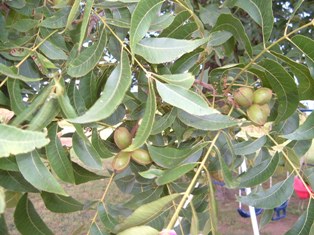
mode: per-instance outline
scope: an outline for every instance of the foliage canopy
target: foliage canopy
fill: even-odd
[[[308,167],[305,171],[300,163],[310,147],[314,136],[314,113],[304,122],[300,122],[302,100],[314,100],[314,76],[313,5],[311,1],[233,0],[166,1],[158,0],[67,0],[1,0],[0,5],[0,214],[0,234],[8,233],[3,213],[6,207],[15,207],[14,218],[16,227],[21,234],[54,234],[54,228],[48,228],[36,211],[28,196],[30,192],[40,194],[48,210],[58,213],[69,213],[87,209],[96,211],[92,221],[86,221],[88,234],[136,234],[157,235],[164,229],[175,229],[178,234],[217,234],[217,214],[212,179],[223,181],[228,188],[254,187],[253,193],[239,198],[240,202],[267,210],[279,206],[290,198],[293,192],[293,177],[297,176],[314,188],[313,168]],[[63,189],[65,184],[79,185],[91,181],[102,183],[106,177],[109,181],[102,198],[89,205],[84,205]],[[252,112],[235,100],[235,94],[242,86],[255,91],[264,86],[272,90],[272,99],[265,104],[255,104]],[[310,198],[305,212],[287,234],[309,234],[314,220],[314,194],[310,191]],[[115,143],[113,131],[119,126],[127,127],[132,136],[131,144],[121,150]],[[130,195],[130,200],[113,205],[107,201],[107,193],[114,182],[122,193]],[[269,188],[260,186],[276,173],[280,167],[289,172],[289,177]],[[237,170],[244,160],[250,168],[239,176]],[[190,194],[194,196],[189,205],[184,205]],[[239,94],[247,99],[251,94]],[[113,161],[113,168],[106,163]],[[176,224],[180,215],[180,225]],[[64,141],[70,139],[70,144]]]

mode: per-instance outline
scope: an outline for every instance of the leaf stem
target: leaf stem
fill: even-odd
[[[289,158],[287,154],[282,150],[283,151],[281,151],[286,160],[293,169],[303,184],[307,191],[310,195],[313,200],[314,198],[314,193],[312,193],[303,179],[299,171],[299,170],[293,163]],[[280,146],[274,138],[268,133],[265,134],[268,136],[268,137],[277,147]]]
[[[239,77],[253,64],[265,53],[267,52],[274,46],[280,42],[284,40],[289,38],[292,34],[296,33],[302,29],[303,29],[312,25],[314,25],[314,18],[313,20],[306,24],[298,28],[283,36],[276,41],[272,43],[272,44],[265,48],[258,54],[243,68],[241,70],[235,77],[233,81],[230,84],[227,90],[229,91],[230,89]]]
[[[56,30],[55,30],[51,33],[44,39],[40,42],[36,46],[32,48],[28,54],[17,64],[14,66],[17,68],[19,68],[28,58],[31,54],[35,51],[50,37],[55,33],[58,31]],[[6,83],[9,78],[10,77],[6,77],[0,84],[0,88]]]
[[[186,200],[187,200],[193,189],[195,184],[196,184],[197,179],[205,166],[205,164],[213,148],[214,147],[220,133],[220,131],[218,131],[218,132],[215,136],[201,163],[198,168],[192,180],[184,194],[170,221],[168,224],[167,229],[169,230],[173,228],[179,216],[179,214],[183,207]]]
[[[105,26],[106,27],[107,27],[112,34],[117,40],[120,44],[122,48],[122,50],[123,50],[127,51],[131,56],[132,54],[129,49],[128,49],[124,43],[117,35],[113,30],[106,22],[98,13],[94,11],[94,12],[99,18]],[[146,74],[150,74],[145,68],[137,59],[137,58],[134,57],[134,59],[139,66],[145,73]]]
[[[107,194],[112,183],[115,176],[115,173],[113,173],[110,178],[105,190],[101,198],[98,203],[98,206],[101,202],[103,204]],[[96,212],[91,222],[90,227],[91,229],[92,223],[93,225],[96,221],[98,215],[98,211],[96,207]],[[87,234],[88,235],[90,234],[90,228]]]

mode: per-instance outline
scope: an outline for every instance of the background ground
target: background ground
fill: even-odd
[[[216,194],[218,200],[219,212],[219,230],[222,235],[248,235],[252,234],[251,222],[249,218],[247,219],[240,217],[237,211],[238,205],[236,198],[237,191],[224,188],[220,186],[216,186],[217,189]],[[84,211],[68,214],[55,214],[48,211],[45,207],[41,199],[38,195],[33,194],[31,197],[35,207],[49,227],[53,230],[56,235],[69,235],[75,233],[79,235],[86,233],[78,231],[86,231],[83,227],[88,225],[94,214],[94,211]],[[296,221],[302,210],[300,205],[301,201],[294,195],[290,200],[287,212],[287,217],[279,221],[272,222],[261,230],[261,235],[280,235],[285,233]],[[103,181],[90,182],[76,187],[70,186],[66,186],[67,191],[76,198],[82,202],[86,202],[90,199],[99,199],[106,186],[107,180],[101,180]],[[14,226],[12,216],[14,211],[9,209],[6,214],[6,217],[9,223],[10,234],[14,235],[19,234]],[[123,197],[115,187],[113,187],[108,197],[118,201],[125,200]]]

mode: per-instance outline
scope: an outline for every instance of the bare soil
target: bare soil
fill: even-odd
[[[95,211],[91,210],[87,210],[79,212],[67,214],[58,214],[48,211],[45,207],[39,195],[31,194],[30,197],[37,211],[42,217],[42,218],[56,235],[70,235],[74,233],[78,235],[86,234],[90,222],[94,215]],[[237,213],[238,204],[236,201],[237,190],[230,190],[220,186],[216,186],[216,196],[218,200],[219,220],[219,233],[222,235],[253,235],[250,218],[243,218]],[[290,200],[288,205],[286,218],[277,221],[273,221],[261,229],[261,235],[281,235],[288,231],[296,221],[302,212],[301,203],[303,202],[294,195]],[[89,204],[91,200],[98,200],[105,188],[108,181],[106,180],[99,181],[91,182],[76,187],[70,186],[64,186],[69,194],[78,200],[86,204]],[[15,235],[19,234],[13,223],[13,209],[8,209],[5,214],[8,223],[10,234]],[[121,202],[121,200],[125,200],[126,196],[119,193],[117,189],[113,186],[108,197],[117,202]],[[304,205],[306,205],[307,201],[303,201]]]

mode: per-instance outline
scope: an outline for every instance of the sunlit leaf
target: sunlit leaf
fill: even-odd
[[[30,152],[36,148],[40,148],[43,147],[49,143],[49,139],[47,139],[45,133],[39,132],[24,130],[8,125],[0,124],[0,157],[7,157],[11,154],[17,154]]]
[[[162,175],[157,178],[156,181],[157,185],[164,185],[172,182],[176,180],[190,171],[196,167],[197,163],[186,163],[188,164],[183,164],[172,169],[166,170],[162,173]]]
[[[194,92],[183,88],[179,86],[168,84],[164,84],[157,81],[156,80],[157,88],[158,92],[164,101],[189,113],[195,115],[207,115],[215,113],[219,112],[218,111],[212,108],[210,108],[206,102],[201,96]]]
[[[163,2],[162,0],[141,0],[136,6],[136,7],[132,15],[131,21],[130,34],[130,45],[131,51],[134,51],[136,45],[145,35],[154,19],[158,17],[157,13],[160,11],[160,7]]]
[[[121,60],[117,67],[113,71],[107,80],[107,81],[101,96],[87,112],[81,116],[70,120],[69,121],[76,123],[87,123],[101,120],[108,117],[115,111],[118,106],[122,101],[131,83],[131,73],[129,60],[126,52],[122,51]]]
[[[114,230],[115,232],[119,232],[125,230],[129,228],[146,224],[151,221],[155,218],[161,213],[165,211],[167,205],[181,195],[179,194],[170,194],[172,195],[165,196],[153,202],[145,204],[136,209],[134,212],[121,223],[116,226]]]
[[[201,150],[209,143],[207,142],[203,143],[201,143],[194,146],[190,148],[184,148],[164,147],[160,147],[149,145],[147,146],[150,154],[154,162],[158,165],[165,168],[172,168],[175,166],[177,166],[189,157]]]
[[[21,234],[28,234],[41,235],[43,234],[48,235],[52,235],[54,234],[47,226],[38,214],[35,209],[31,201],[28,199],[27,194],[24,194],[24,195],[20,200],[15,210],[14,215],[14,221],[17,228]]]
[[[135,49],[135,54],[142,56],[146,60],[151,63],[157,64],[162,63],[170,62],[180,57],[185,54],[194,50],[200,46],[208,42],[209,38],[200,39],[192,40],[184,40],[168,38],[146,38],[137,43]]]
[[[34,151],[26,154],[19,154],[16,158],[19,169],[25,179],[34,186],[40,190],[41,190],[62,195],[67,196],[66,192],[64,190],[58,182],[50,172],[41,160],[38,151]]]
[[[190,114],[179,109],[178,114],[178,118],[184,123],[189,126],[191,126],[197,129],[204,130],[209,130],[213,131],[223,129],[234,126],[238,125],[238,122],[235,120],[233,120],[228,116],[220,114],[213,114],[201,116],[198,116]]]
[[[171,84],[177,85],[187,89],[191,88],[192,84],[193,85],[195,78],[191,73],[185,73],[181,74],[168,74],[158,75],[156,76],[165,82]]]
[[[158,235],[159,233],[159,231],[149,226],[148,226],[142,225],[144,226],[138,226],[130,228],[118,233],[117,235]]]

